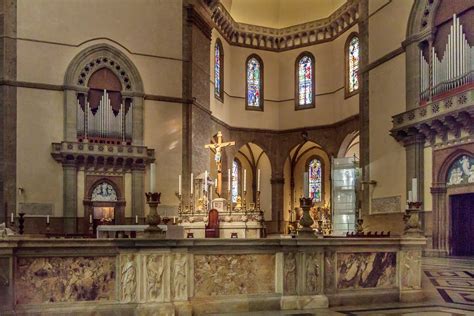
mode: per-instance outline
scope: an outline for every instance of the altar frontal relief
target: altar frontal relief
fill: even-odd
[[[224,295],[255,294],[275,293],[275,254],[255,254],[253,255],[195,255],[194,259],[195,283],[195,296],[200,297]]]
[[[396,286],[396,252],[379,252],[375,253],[365,252],[359,253],[338,253],[337,256],[338,278],[337,287],[340,289],[367,288],[392,288]]]

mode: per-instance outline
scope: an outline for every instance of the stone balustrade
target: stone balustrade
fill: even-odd
[[[20,239],[10,238],[0,241],[0,315],[19,315],[37,312],[55,312],[79,315],[119,313],[130,314],[136,312],[142,314],[178,315],[287,309],[310,309],[330,306],[376,302],[421,300],[421,253],[425,238],[356,238],[228,240],[221,239],[143,240]]]

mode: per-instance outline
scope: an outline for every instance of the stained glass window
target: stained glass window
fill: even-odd
[[[222,47],[220,43],[220,41],[216,41],[215,47],[215,51],[214,76],[214,88],[215,96],[218,98],[222,99],[223,93],[223,85],[222,87],[223,79],[223,73],[222,68],[223,56]]]
[[[313,202],[321,202],[322,188],[322,168],[321,161],[315,158],[309,162],[308,172],[309,174],[309,194],[310,196],[313,200]]]
[[[231,187],[232,193],[231,191],[232,197],[232,202],[237,202],[237,197],[239,194],[239,182],[240,166],[239,162],[235,159],[233,160],[232,171]]]
[[[359,86],[359,80],[358,76],[359,66],[359,40],[358,36],[353,36],[350,40],[348,47],[348,56],[347,54],[348,61],[348,91],[351,92],[358,90]]]
[[[312,60],[309,56],[305,55],[299,59],[298,64],[298,105],[301,106],[309,105],[313,103],[313,64]]]
[[[248,60],[247,65],[247,107],[259,107],[263,104],[261,102],[262,92],[262,84],[261,80],[262,76],[262,66],[260,62],[256,57],[253,57]]]

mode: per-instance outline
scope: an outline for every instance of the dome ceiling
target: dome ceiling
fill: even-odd
[[[347,1],[343,0],[221,0],[221,2],[236,22],[251,24],[275,28],[282,28],[311,21],[326,18]]]

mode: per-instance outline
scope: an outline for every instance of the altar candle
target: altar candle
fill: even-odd
[[[260,192],[260,169],[258,169],[257,172],[257,191]]]
[[[182,194],[182,177],[183,176],[179,175],[178,180],[179,191],[178,192],[180,193],[178,193],[180,197]]]
[[[193,177],[193,173],[191,173],[191,183],[190,192],[192,196],[193,192],[193,181],[194,183],[193,179],[194,181]]]
[[[304,184],[304,197],[307,198],[309,197],[309,181],[308,172],[305,172],[304,175],[304,180],[303,178]]]
[[[136,215],[135,218],[135,224],[138,224],[138,215]]]
[[[415,202],[418,202],[418,197],[417,182],[417,178],[413,178],[412,181],[413,200],[411,201]]]
[[[208,183],[208,174],[206,169],[204,177],[204,191],[207,192],[208,188],[207,189]]]
[[[243,191],[246,192],[246,169],[244,169],[243,184]]]
[[[173,223],[176,224],[176,216],[173,216]]]
[[[48,225],[50,223],[50,219],[49,215],[47,215],[46,222]]]
[[[15,222],[14,221],[14,214],[12,211],[11,216],[11,223]]]
[[[89,223],[92,224],[92,215],[90,215],[89,218]]]
[[[150,192],[155,192],[156,190],[156,167],[155,163],[151,163],[150,166]]]
[[[410,189],[410,191],[408,191],[408,202],[412,202],[413,200],[413,193]]]
[[[231,190],[231,185],[232,181],[231,176],[231,171],[232,170],[228,169],[228,192],[232,191]]]

